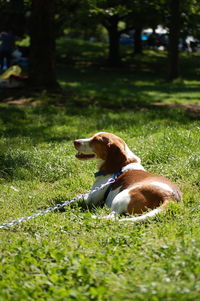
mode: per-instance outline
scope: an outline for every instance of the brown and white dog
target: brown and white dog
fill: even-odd
[[[134,221],[132,222],[142,221],[150,217],[153,217],[162,211],[171,200],[181,201],[182,198],[181,193],[177,186],[165,177],[159,175],[148,173],[141,164],[141,160],[132,152],[124,141],[117,136],[110,133],[101,132],[94,135],[90,138],[74,140],[74,145],[77,151],[76,158],[83,160],[96,159],[99,170],[95,175],[96,178],[92,188],[98,187],[102,184],[107,183],[108,179],[112,178],[119,173],[119,174],[114,183],[108,188],[108,186],[91,194],[88,194],[84,201],[88,204],[99,205],[104,203],[111,208],[111,213],[107,216],[101,218],[115,219],[116,214],[128,213],[129,214],[138,214],[141,216],[120,219],[120,221]]]

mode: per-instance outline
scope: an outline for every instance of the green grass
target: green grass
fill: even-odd
[[[132,71],[126,68],[117,70],[104,67],[100,68],[94,67],[87,67],[78,65],[76,66],[68,66],[66,71],[66,66],[60,68],[60,83],[62,87],[66,89],[68,94],[71,93],[70,98],[66,97],[65,102],[73,101],[74,104],[82,105],[83,106],[93,104],[100,106],[120,108],[122,107],[147,106],[155,102],[166,103],[180,103],[184,104],[189,103],[191,104],[200,103],[199,85],[200,81],[199,80],[189,79],[179,80],[172,83],[168,82],[158,74],[153,74],[155,71],[149,70],[144,73],[135,70],[136,66]]]
[[[79,39],[72,39],[66,38],[62,37],[64,38],[59,38],[56,43],[57,55],[57,59],[61,61],[61,62],[70,63],[81,61],[85,63],[86,64],[90,64],[92,60],[94,62],[98,62],[98,63],[103,61],[107,55],[107,45],[103,44],[104,43],[97,42],[93,43]]]
[[[180,60],[181,78],[172,82],[167,82],[167,57],[166,52],[144,51],[144,55],[140,56],[133,56],[131,47],[121,47],[122,65],[118,68],[108,68],[106,64],[107,52],[106,52],[108,45],[104,45],[99,43],[92,43],[75,40],[59,39],[57,43],[58,60],[61,64],[59,68],[59,77],[61,86],[65,89],[70,97],[65,97],[67,98],[63,101],[67,103],[71,101],[75,104],[84,106],[89,104],[107,107],[124,107],[147,106],[155,102],[167,103],[190,104],[200,103],[199,85],[200,69],[200,53],[193,54],[183,53],[180,56]],[[70,62],[65,58],[70,58],[73,65],[62,65],[63,62]]]
[[[182,80],[171,83],[167,83],[162,76],[165,65],[165,58],[164,54],[150,53],[146,56],[142,57],[129,68],[115,69],[84,64],[80,62],[72,66],[67,65],[59,66],[59,81],[66,90],[65,96],[58,96],[39,94],[32,98],[32,104],[48,103],[52,105],[24,106],[16,106],[0,103],[0,223],[7,222],[22,216],[28,216],[90,190],[96,168],[94,161],[83,162],[76,160],[73,139],[89,136],[98,131],[108,131],[120,136],[141,159],[143,164],[148,171],[165,175],[178,184],[183,193],[183,203],[172,204],[166,212],[155,219],[141,224],[122,223],[92,219],[91,214],[104,215],[110,211],[106,208],[95,208],[89,211],[80,203],[5,230],[0,230],[0,301],[57,300],[89,300],[116,301],[121,300],[148,301],[189,301],[200,300],[200,235],[199,226],[200,212],[199,197],[200,175],[200,121],[180,108],[150,106],[155,101],[166,102],[199,103],[200,94],[198,88],[199,56],[182,56],[182,64],[187,67],[187,73]]]
[[[200,214],[199,205],[199,164],[200,124],[179,109],[127,110],[120,112],[96,107],[82,108],[61,108],[52,106],[44,107],[16,107],[1,105],[1,114],[0,167],[1,172],[0,213],[0,222],[9,221],[22,216],[26,216],[87,191],[92,183],[96,164],[92,161],[82,162],[75,159],[72,141],[76,138],[88,136],[99,130],[110,131],[124,138],[132,150],[140,156],[146,169],[169,177],[178,184],[183,192],[183,204],[173,204],[166,213],[154,220],[140,225],[105,221],[92,219],[91,214],[103,215],[109,211],[105,208],[89,211],[77,204],[61,212],[54,212],[7,230],[0,230],[1,243],[0,300],[148,300],[198,300],[200,287],[200,246],[199,223]]]

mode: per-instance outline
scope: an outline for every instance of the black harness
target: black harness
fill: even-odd
[[[104,196],[101,202],[102,206],[104,205],[108,196],[108,195],[112,189],[112,187],[116,180],[122,173],[121,169],[120,171],[116,172],[113,174],[111,179],[115,180],[109,185],[104,194]],[[106,172],[102,171],[98,171],[100,172],[97,172],[94,174],[95,178],[99,176],[106,175]]]

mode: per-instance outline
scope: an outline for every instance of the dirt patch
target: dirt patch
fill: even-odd
[[[3,101],[3,102],[8,104],[15,105],[25,105],[30,104],[30,103],[32,99],[30,98],[20,98],[18,99],[8,98]]]
[[[41,104],[41,102],[37,102],[37,103],[34,101],[35,97],[41,95],[48,95],[47,91],[43,91],[42,93],[38,91],[33,91],[29,89],[2,89],[1,92],[0,98],[0,102],[12,105],[24,105],[37,106]],[[200,104],[191,104],[167,103],[155,102],[151,104],[150,103],[150,107],[161,107],[165,108],[169,107],[170,108],[177,107],[181,108],[188,113],[188,115],[196,119],[200,119]],[[77,104],[66,102],[61,102],[63,101],[55,103],[51,103],[52,105],[59,106],[69,106],[72,104],[74,106]],[[138,105],[139,106],[133,105],[135,109],[144,110],[149,108],[149,105],[138,104]],[[123,106],[123,109],[129,109],[133,108],[132,106],[126,107],[128,106]],[[107,106],[107,108],[112,109],[116,109],[116,106]],[[61,99],[62,97],[66,98],[66,94],[65,97],[61,94],[60,95]],[[48,102],[45,103],[48,104]]]
[[[15,88],[9,89],[3,88],[1,89],[0,90],[0,102],[10,104],[20,105],[29,103],[30,102],[33,95],[32,94],[31,90],[27,89]]]

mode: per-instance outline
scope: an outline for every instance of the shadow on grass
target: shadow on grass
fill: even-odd
[[[70,142],[66,148],[70,148],[74,139],[84,137],[99,131],[117,132],[130,133],[132,137],[141,137],[148,138],[149,133],[163,132],[168,126],[176,131],[176,128],[183,125],[190,126],[191,121],[200,117],[192,117],[180,107],[154,106],[155,102],[163,103],[170,102],[188,103],[192,101],[199,102],[200,96],[197,76],[199,63],[194,68],[194,78],[191,72],[195,60],[185,57],[185,63],[189,69],[189,82],[181,80],[170,83],[164,79],[165,57],[156,58],[155,54],[151,58],[145,56],[118,69],[113,69],[103,66],[78,64],[73,66],[65,65],[59,66],[59,81],[66,93],[53,95],[17,89],[1,91],[0,101],[7,99],[6,103],[0,105],[0,131],[1,135],[0,146],[0,169],[3,178],[31,179],[35,177],[44,180],[53,181],[60,177],[66,177],[68,172],[65,166],[67,162],[65,158],[66,142]],[[55,175],[48,167],[49,154],[53,154],[52,161],[55,166]],[[8,105],[8,103],[19,104],[28,104],[23,106],[17,105]],[[60,163],[60,151],[64,153]],[[194,62],[190,67],[189,62]],[[67,156],[72,154],[68,151]],[[56,167],[61,165],[61,169]]]
[[[74,139],[83,138],[100,131],[117,132],[131,133],[131,137],[143,137],[148,139],[149,133],[153,134],[162,131],[166,128],[170,128],[177,131],[177,127],[184,125],[190,126],[191,122],[191,118],[185,114],[185,112],[179,108],[155,107],[146,107],[122,110],[112,110],[94,106],[90,106],[86,108],[72,107],[41,106],[35,107],[28,106],[22,107],[2,105],[0,108],[0,126],[1,130],[0,149],[0,177],[10,179],[16,178],[30,180],[34,177],[51,181],[57,177],[64,177],[68,175],[67,162],[67,156],[71,154],[68,150],[71,146],[64,144],[68,141],[72,145]],[[55,164],[56,176],[53,171],[48,169],[48,156],[52,156],[52,164]],[[60,157],[62,157],[62,161],[58,161]],[[66,151],[66,156],[62,153]],[[61,165],[61,169],[57,168]]]
[[[119,68],[110,68],[98,63],[85,64],[80,58],[72,65],[60,64],[58,67],[58,80],[63,89],[63,93],[52,95],[42,93],[38,93],[29,89],[1,89],[1,93],[0,100],[3,101],[16,103],[16,99],[20,104],[26,103],[27,98],[31,102],[39,104],[51,104],[63,106],[76,106],[84,108],[90,106],[96,106],[113,109],[126,109],[147,106],[155,102],[176,103],[198,103],[200,100],[199,86],[200,64],[199,55],[193,55],[185,54],[181,55],[182,72],[185,79],[179,79],[173,82],[166,81],[167,75],[166,53],[150,51],[141,56],[133,57],[133,55],[125,56],[124,64]],[[87,48],[92,48],[98,45],[86,45],[80,41],[72,41],[77,43]],[[61,50],[65,52],[65,47]],[[91,56],[87,55],[88,59]]]
[[[188,82],[180,79],[173,82],[168,82],[157,74],[154,69],[143,72],[131,68],[111,69],[104,67],[99,68],[92,66],[88,67],[79,65],[76,66],[68,66],[67,70],[61,66],[60,69],[60,83],[65,90],[69,93],[71,99],[67,98],[62,100],[64,104],[72,103],[81,106],[87,106],[93,104],[109,108],[128,108],[136,106],[142,107],[157,102],[175,102],[179,103],[200,102],[199,81],[192,81]]]
[[[152,121],[167,120],[169,121],[170,126],[175,126],[179,123],[184,124],[190,123],[191,119],[185,112],[179,108],[157,107],[146,106],[141,107],[137,106],[132,108],[121,110],[113,110],[94,106],[90,106],[86,108],[72,107],[57,107],[48,105],[50,106],[28,107],[6,106],[1,106],[0,110],[1,128],[1,133],[3,137],[23,137],[28,138],[32,141],[33,145],[43,142],[57,142],[73,140],[81,131],[85,131],[89,132],[101,130],[111,126],[118,130],[124,130],[135,125],[147,124]],[[71,130],[67,131],[68,126]]]
[[[150,52],[138,58],[130,58],[126,63],[124,67],[114,69],[103,66],[86,65],[82,64],[68,65],[60,65],[58,69],[60,83],[64,89],[65,93],[57,95],[51,95],[43,93],[36,94],[18,89],[3,92],[0,99],[9,99],[23,103],[23,99],[32,98],[29,102],[30,106],[15,106],[1,105],[0,110],[1,126],[2,128],[1,133],[6,137],[25,137],[31,139],[32,143],[37,144],[43,141],[49,142],[51,141],[58,142],[72,140],[78,136],[84,130],[88,132],[110,128],[110,126],[117,129],[122,130],[135,124],[141,124],[141,120],[145,124],[153,120],[168,120],[173,127],[173,123],[187,123],[191,118],[179,108],[162,106],[158,107],[151,105],[156,102],[163,103],[189,103],[193,101],[199,102],[200,98],[199,87],[199,83],[197,80],[188,82],[183,80],[179,80],[172,83],[167,82],[160,74],[163,74],[166,62],[166,55],[161,53]],[[182,59],[184,66],[188,66],[188,73],[190,77],[193,74],[198,75],[199,65],[199,55],[183,55]],[[40,104],[37,106],[31,106],[31,104]]]

